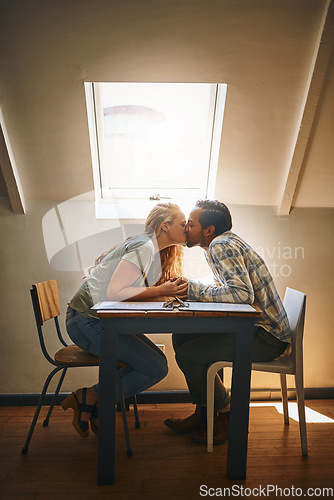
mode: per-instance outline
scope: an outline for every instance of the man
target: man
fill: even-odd
[[[281,355],[291,341],[290,331],[287,316],[268,269],[262,258],[245,242],[231,231],[232,223],[230,212],[224,204],[217,201],[204,200],[196,202],[196,207],[191,211],[186,229],[187,247],[199,245],[204,249],[207,261],[213,273],[217,284],[208,286],[188,279],[188,298],[195,301],[241,303],[257,305],[263,314],[255,326],[252,357],[253,361],[269,361]],[[176,360],[185,377],[196,408],[193,414],[182,420],[166,419],[165,425],[176,432],[192,434],[192,440],[206,444],[206,373],[209,365],[220,360],[233,361],[234,332],[220,335],[205,334],[173,335],[173,344]],[[230,401],[229,394],[220,378],[216,375],[215,391],[214,444],[221,444],[227,441],[228,431],[229,405]]]

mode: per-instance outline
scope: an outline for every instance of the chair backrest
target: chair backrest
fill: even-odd
[[[303,335],[303,325],[305,313],[305,309],[306,295],[299,291],[290,288],[286,288],[283,304],[287,314],[290,326],[291,333],[293,337],[293,341],[295,342],[298,335]]]
[[[286,288],[283,304],[287,314],[290,326],[291,333],[293,338],[292,349],[291,353],[295,361],[302,363],[302,351],[304,327],[306,300],[306,295],[302,292],[290,288]]]
[[[41,348],[44,355],[51,364],[56,364],[53,359],[48,353],[44,339],[43,330],[43,323],[51,319],[54,319],[55,326],[58,338],[65,348],[67,344],[63,338],[61,332],[58,320],[60,313],[59,298],[57,282],[54,280],[49,280],[39,283],[33,284],[30,291],[35,315],[35,319],[40,342]]]
[[[36,298],[39,315],[40,325],[42,326],[44,322],[52,318],[54,318],[60,314],[59,297],[58,288],[56,280],[49,280],[32,285],[33,290]]]

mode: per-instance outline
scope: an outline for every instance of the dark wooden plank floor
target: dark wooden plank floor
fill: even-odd
[[[71,425],[71,411],[65,412],[59,407],[55,408],[49,427],[42,427],[43,418],[48,408],[43,408],[27,456],[21,456],[21,450],[35,409],[30,407],[0,407],[0,499],[67,499],[76,500],[114,498],[131,500],[164,498],[183,499],[202,498],[200,491],[201,484],[213,488],[230,488],[230,498],[233,490],[241,496],[241,488],[256,488],[270,486],[282,488],[303,488],[303,497],[308,488],[334,488],[334,400],[307,401],[307,406],[333,420],[325,423],[308,423],[309,456],[304,458],[301,454],[298,423],[292,419],[289,426],[284,425],[282,416],[274,406],[251,406],[247,479],[243,481],[229,481],[226,476],[226,444],[215,448],[213,453],[207,453],[205,446],[193,443],[188,436],[175,434],[161,423],[170,415],[184,417],[194,409],[192,404],[140,405],[141,429],[135,429],[133,411],[129,412],[128,417],[134,454],[131,458],[126,456],[121,417],[118,413],[116,453],[117,457],[116,484],[107,486],[96,486],[97,437],[93,434],[86,440],[77,435]],[[248,498],[256,498],[246,490]],[[269,495],[274,498],[280,496],[275,493]]]

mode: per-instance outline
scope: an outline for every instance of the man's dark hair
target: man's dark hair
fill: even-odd
[[[196,207],[203,209],[199,217],[199,221],[203,229],[205,229],[212,225],[215,227],[215,232],[216,236],[217,236],[232,228],[232,220],[230,212],[226,205],[216,200],[200,200],[196,202]]]

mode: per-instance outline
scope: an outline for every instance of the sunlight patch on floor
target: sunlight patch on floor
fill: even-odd
[[[334,419],[326,416],[312,409],[305,406],[305,410],[306,420],[307,423],[334,423]],[[253,407],[274,406],[279,413],[283,414],[283,407],[282,403],[278,402],[251,402],[249,406]],[[298,408],[296,402],[289,402],[288,405],[289,413],[289,417],[298,422],[299,421],[298,414]]]

